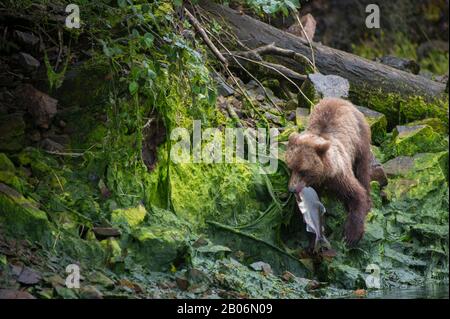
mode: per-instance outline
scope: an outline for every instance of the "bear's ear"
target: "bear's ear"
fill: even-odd
[[[323,156],[328,150],[330,147],[331,143],[328,141],[322,141],[315,144],[314,147],[316,151],[319,156]]]

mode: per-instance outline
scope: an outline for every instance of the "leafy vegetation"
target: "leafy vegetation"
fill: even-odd
[[[82,31],[68,34],[74,42],[84,35],[93,43],[89,57],[81,66],[64,64],[56,72],[45,57],[49,86],[66,107],[61,117],[72,131],[66,155],[52,154],[34,146],[0,154],[0,239],[9,245],[12,237],[26,238],[38,256],[35,264],[45,276],[39,285],[27,289],[41,298],[73,298],[91,296],[98,289],[105,297],[197,297],[306,298],[348,296],[357,288],[366,288],[367,265],[376,264],[382,269],[382,288],[424,284],[428,282],[448,282],[448,186],[448,138],[448,103],[442,100],[431,103],[418,96],[405,100],[396,96],[363,98],[366,106],[384,114],[381,124],[376,126],[378,148],[374,152],[379,161],[393,168],[388,175],[389,183],[383,190],[377,182],[372,183],[373,208],[368,217],[366,235],[358,248],[348,249],[342,241],[342,229],[346,213],[342,205],[329,193],[322,198],[327,209],[326,232],[336,252],[336,257],[319,259],[305,255],[303,247],[308,245],[305,225],[295,213],[295,200],[285,189],[289,176],[281,148],[276,174],[261,174],[259,165],[248,161],[233,164],[177,163],[170,161],[171,142],[169,135],[175,127],[185,128],[192,136],[193,120],[202,120],[202,128],[235,126],[238,120],[225,115],[218,106],[216,70],[221,70],[200,39],[186,34],[195,32],[193,26],[178,17],[179,1],[105,0],[96,2],[80,1],[85,11]],[[248,86],[244,88],[256,98],[233,100],[257,127],[265,127],[269,121],[260,114],[266,112],[281,118],[280,123],[287,123],[287,113],[271,109]],[[300,7],[298,1],[247,1],[243,4],[260,14],[285,14]],[[78,262],[82,267],[86,288],[70,290],[61,283],[65,265]],[[150,126],[157,131],[156,123],[162,124],[165,135],[155,147],[154,164],[146,165],[143,156],[149,143],[155,143],[145,130]],[[391,130],[398,124],[407,124],[414,121],[422,127],[408,135]],[[1,275],[10,278],[7,272],[11,259],[0,249]],[[113,228],[121,234],[102,238],[93,228]],[[394,162],[398,156],[408,156],[411,165],[397,169]],[[280,135],[280,141],[286,141],[289,132],[302,129],[293,125]],[[10,2],[14,8],[30,8],[29,1]],[[394,53],[414,51],[400,41]],[[253,264],[261,261],[268,264],[256,269]],[[372,48],[371,54],[378,55],[378,48]],[[28,256],[19,256],[25,264]]]

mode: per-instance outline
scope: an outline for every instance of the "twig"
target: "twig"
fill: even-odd
[[[198,20],[185,8],[184,10],[189,20],[200,35],[203,39],[207,45],[217,58],[226,66],[228,65],[228,61],[226,59],[212,42],[209,38],[207,34],[200,24]]]
[[[297,84],[278,70],[277,69],[273,69],[270,65],[264,65],[264,63],[259,61],[254,60],[244,57],[239,57],[250,62],[265,66],[269,68],[271,68],[276,72],[278,73],[284,78],[296,87],[300,94],[312,105],[313,105],[313,103],[304,93]]]
[[[272,105],[276,109],[281,112],[279,108],[273,101],[268,94],[267,90],[266,89],[258,79],[239,62],[233,55],[225,45],[212,34],[210,33],[211,36],[223,47],[226,52],[227,50],[227,54],[230,55],[238,66],[242,69],[261,87],[266,97]],[[251,100],[240,86],[239,84],[232,74],[228,69],[228,65],[226,68],[228,72],[229,73],[244,96],[249,102],[254,110],[260,115],[261,115],[256,109]],[[266,121],[265,117],[264,120]]]
[[[317,71],[315,63],[314,51],[313,49],[311,39],[310,41],[309,37],[304,28],[303,25],[300,20],[298,14],[295,14],[295,16],[306,38],[311,50],[311,54],[314,71],[315,72]]]
[[[250,50],[242,52],[234,52],[237,54],[250,58],[257,59],[263,61],[261,56],[268,55],[276,55],[285,57],[293,59],[301,63],[306,63],[315,68],[313,63],[310,59],[303,55],[299,53],[292,50],[281,48],[274,45],[274,43],[266,45]]]

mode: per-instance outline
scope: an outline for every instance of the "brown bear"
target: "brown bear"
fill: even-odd
[[[334,98],[324,98],[316,105],[311,112],[307,129],[301,133],[294,133],[290,135],[286,155],[286,162],[291,171],[291,177],[289,183],[289,191],[297,194],[306,186],[319,187],[324,186],[336,194],[346,207],[348,214],[344,229],[344,235],[347,245],[352,246],[358,243],[364,233],[364,220],[371,207],[370,190],[371,135],[370,129],[362,113],[355,108],[352,103],[342,99]]]

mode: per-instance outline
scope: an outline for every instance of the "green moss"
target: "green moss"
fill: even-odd
[[[5,227],[7,232],[16,237],[29,238],[48,244],[51,234],[51,230],[46,213],[38,208],[38,203],[30,199],[25,198],[19,193],[4,184],[0,184],[0,221]]]
[[[4,153],[0,153],[0,171],[5,171],[14,172],[15,168],[14,164],[11,161]]]
[[[448,135],[448,124],[446,124],[445,119],[435,118],[426,118],[426,119],[414,121],[407,124],[411,126],[418,125],[427,125],[431,127],[435,132],[440,134],[443,135]]]
[[[149,216],[149,220],[146,224],[136,228],[131,235],[135,240],[129,243],[129,253],[137,262],[141,263],[150,269],[162,271],[169,269],[171,265],[185,246],[186,240],[190,233],[190,227],[188,223],[179,218],[170,211],[153,207]]]
[[[363,113],[370,127],[371,131],[372,143],[381,144],[384,140],[386,136],[387,121],[385,115],[379,112],[374,111],[365,107],[357,106],[358,110]]]
[[[402,199],[406,198],[411,199],[425,200],[431,193],[441,191],[443,186],[447,187],[446,182],[448,171],[447,161],[448,157],[448,152],[441,152],[439,153],[434,153],[418,154],[413,157],[414,165],[411,170],[409,170],[394,178],[389,180],[389,184],[385,187],[385,192],[390,200],[397,199]]]
[[[123,209],[117,209],[112,212],[111,217],[111,221],[113,224],[120,225],[124,223],[133,228],[139,225],[143,221],[146,216],[147,212],[143,205],[139,205],[139,206],[131,208]]]
[[[381,90],[364,92],[360,90],[356,91],[350,88],[350,96],[352,101],[366,106],[370,109],[380,112],[386,116],[387,124],[388,128],[393,128],[395,125],[408,123],[413,121],[422,120],[426,118],[438,118],[442,120],[444,125],[448,128],[448,96],[446,95],[439,98],[428,100],[420,96],[415,96],[403,97],[395,93],[382,93]]]
[[[433,131],[432,127],[425,125],[412,126],[408,125],[409,126],[397,126],[393,133],[392,141],[386,143],[384,147],[386,153],[388,157],[394,157],[402,155],[409,156],[419,153],[441,151],[448,148],[448,141],[444,139],[441,135]]]
[[[0,116],[0,151],[9,151],[7,152],[17,151],[21,150],[24,146],[25,142],[25,123],[23,119],[22,114],[18,113],[5,115]]]

